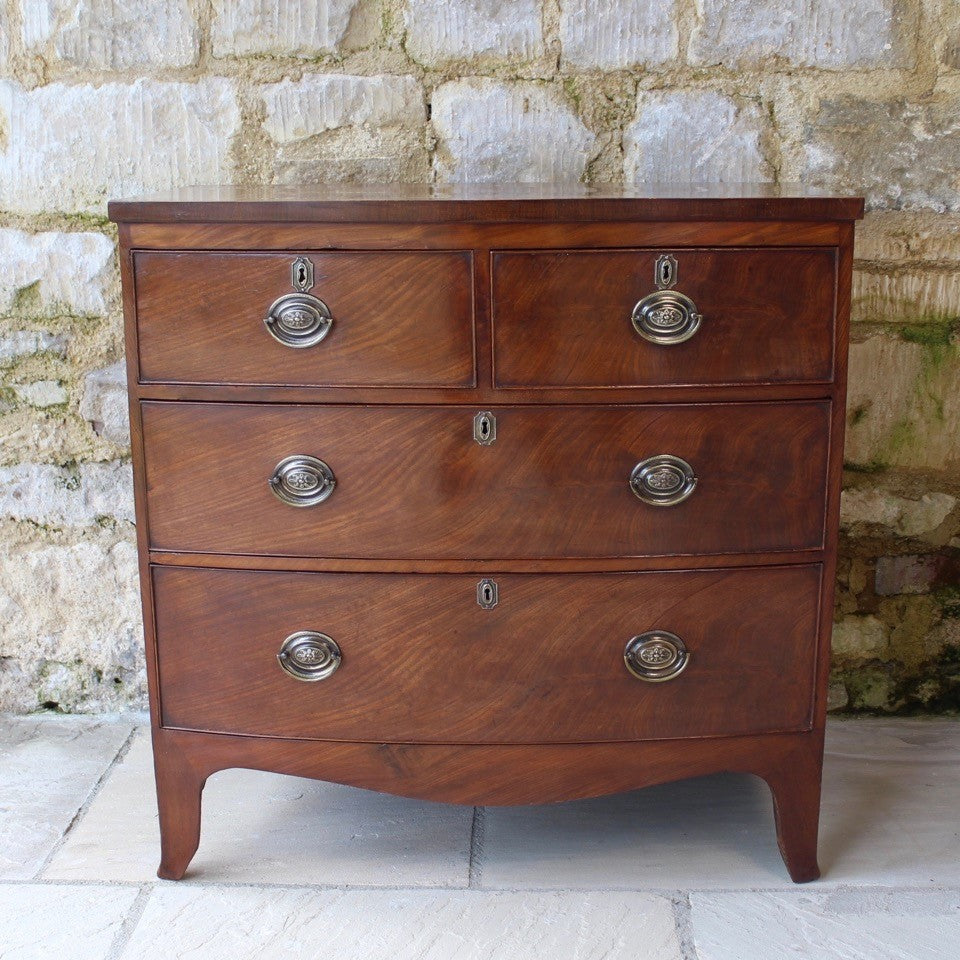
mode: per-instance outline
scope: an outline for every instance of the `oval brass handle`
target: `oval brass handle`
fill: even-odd
[[[282,502],[288,505],[298,507],[308,507],[321,503],[331,496],[336,484],[336,478],[330,467],[323,461],[311,456],[303,455],[294,455],[280,461],[268,481],[269,486],[274,495]]]
[[[658,290],[641,299],[635,306],[631,316],[632,326],[639,335],[650,342],[661,345],[674,345],[682,343],[692,338],[699,328],[703,318],[692,299],[676,290]]]
[[[272,304],[264,321],[267,330],[273,338],[283,345],[295,348],[305,348],[317,344],[327,336],[333,324],[333,319],[329,309],[324,302],[307,293],[296,293],[280,297]]]
[[[689,662],[689,653],[682,639],[676,635],[667,631],[654,630],[635,636],[627,643],[624,653],[624,659],[627,669],[635,678],[649,682],[662,682],[675,678],[685,669]]]
[[[690,464],[683,459],[670,455],[663,454],[647,458],[636,464],[631,473],[629,484],[634,494],[645,503],[656,506],[674,506],[686,500],[695,490],[698,480]]]
[[[280,667],[288,674],[298,680],[306,682],[313,682],[329,678],[340,666],[342,659],[341,651],[337,643],[328,635],[314,631],[298,631],[288,636],[283,642],[277,656]]]

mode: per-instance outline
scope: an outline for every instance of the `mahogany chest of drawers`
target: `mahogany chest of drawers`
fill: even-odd
[[[466,804],[523,804],[589,797],[716,771],[753,772],[772,787],[781,852],[794,881],[814,879],[843,433],[853,225],[863,202],[760,188],[734,194],[701,188],[664,194],[570,187],[395,187],[208,188],[110,205],[120,232],[141,576],[162,848],[161,877],[182,877],[199,843],[201,790],[211,772],[234,765],[313,777],[405,795]]]

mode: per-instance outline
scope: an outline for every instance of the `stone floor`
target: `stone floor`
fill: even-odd
[[[225,771],[206,785],[202,844],[187,878],[179,884],[156,880],[158,841],[149,740],[142,718],[43,717],[0,719],[0,960],[133,960],[137,958],[403,960],[856,960],[957,960],[960,956],[960,721],[842,720],[829,725],[820,846],[823,880],[800,888],[789,883],[777,852],[768,792],[751,777],[716,776],[614,797],[550,807],[477,810],[404,800],[344,787],[248,771]]]

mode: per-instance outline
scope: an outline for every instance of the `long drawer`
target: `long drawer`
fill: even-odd
[[[495,383],[502,387],[622,387],[652,385],[710,385],[740,383],[829,381],[833,377],[836,253],[833,248],[783,249],[678,250],[671,253],[647,250],[501,251],[493,254],[493,310]]]
[[[746,734],[807,729],[810,723],[819,600],[819,565],[629,574],[495,576],[499,602],[490,610],[478,606],[478,576],[434,575],[276,573],[153,567],[162,724],[171,727],[280,737],[388,742],[530,743],[603,741]],[[301,650],[320,650],[309,677],[327,673],[339,653],[339,667],[323,679],[304,683],[280,667],[278,656],[289,636]],[[630,643],[634,665],[648,655],[661,682],[640,679],[626,667],[625,652]],[[664,661],[662,637],[684,656],[683,667]]]
[[[303,269],[313,274],[303,282],[306,298],[292,286],[299,256],[294,253],[222,253],[202,252],[137,252],[134,261],[140,380],[193,383],[334,386],[468,387],[474,384],[474,349],[472,255],[468,252],[312,252],[303,259]],[[310,313],[311,298],[318,300],[329,316]]]
[[[475,438],[476,409],[461,407],[335,406],[151,402],[141,404],[151,545],[160,550],[339,558],[508,559],[687,555],[815,549],[822,547],[830,404],[826,402],[539,407],[499,407],[489,411],[495,442],[481,445]],[[671,506],[656,502],[660,493],[670,495],[674,480],[682,480],[687,498]],[[308,501],[318,493],[330,495],[309,507],[296,506],[301,490]]]

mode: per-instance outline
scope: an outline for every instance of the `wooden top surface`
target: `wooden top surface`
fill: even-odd
[[[237,222],[317,222],[370,223],[700,220],[792,220],[847,221],[863,217],[863,198],[834,196],[795,184],[678,184],[614,186],[571,184],[323,184],[298,186],[195,186],[137,198],[110,201],[109,218],[117,222],[176,222],[180,223]]]

